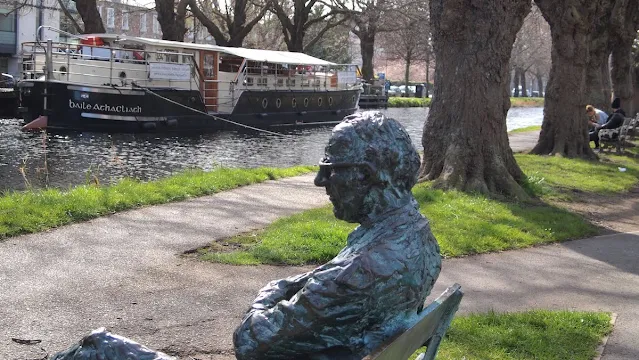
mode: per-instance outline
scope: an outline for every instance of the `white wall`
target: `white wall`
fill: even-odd
[[[17,28],[16,55],[9,59],[9,73],[17,77],[20,75],[19,63],[19,59],[21,55],[21,44],[24,42],[32,42],[36,41],[36,32],[38,25],[39,9],[37,8],[40,0],[31,0],[33,5],[23,7],[18,13]],[[42,0],[42,4],[44,8],[42,11],[42,25],[52,26],[59,29],[60,21],[60,12],[58,8],[57,0]],[[54,41],[59,41],[59,34],[53,31],[47,30],[43,30],[42,39],[45,40],[50,38]]]

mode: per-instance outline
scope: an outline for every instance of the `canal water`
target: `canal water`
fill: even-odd
[[[20,130],[22,122],[16,119],[0,119],[0,191],[25,189],[28,184],[33,187],[49,187],[66,188],[73,185],[83,184],[96,179],[103,184],[114,182],[123,177],[131,177],[143,180],[157,179],[187,168],[201,168],[207,171],[218,166],[235,167],[256,167],[267,166],[280,167],[318,163],[333,126],[296,129],[285,132],[288,136],[284,137],[255,132],[229,131],[186,136],[162,136],[154,134],[121,134],[79,133],[57,134],[25,133]],[[405,126],[417,148],[421,150],[421,132],[428,112],[428,108],[395,108],[382,111],[388,116],[395,118]],[[541,124],[543,108],[512,108],[507,115],[507,130]]]

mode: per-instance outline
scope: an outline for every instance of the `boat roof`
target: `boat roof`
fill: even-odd
[[[92,37],[99,37],[108,40],[116,40],[138,43],[155,46],[195,50],[215,51],[232,55],[244,58],[248,60],[280,64],[309,65],[337,65],[331,62],[302,53],[283,51],[265,50],[234,47],[226,47],[208,44],[200,44],[156,39],[113,34],[87,34],[81,36]]]

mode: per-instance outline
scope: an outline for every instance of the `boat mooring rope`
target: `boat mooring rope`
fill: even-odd
[[[152,91],[149,89],[138,85],[134,83],[132,83],[133,86],[143,90],[149,94],[153,95],[168,102],[182,107],[192,111],[193,112],[210,117],[214,119],[219,120],[233,124],[237,126],[243,127],[249,129],[274,135],[283,137],[287,137],[287,135],[274,132],[258,128],[243,124],[227,119],[210,114],[191,107],[185,105],[165,97]]]

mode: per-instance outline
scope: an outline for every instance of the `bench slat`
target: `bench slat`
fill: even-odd
[[[403,360],[407,359],[418,349],[423,346],[429,344],[428,349],[423,359],[429,360],[434,359],[440,342],[449,326],[463,296],[460,284],[454,284],[421,312],[419,319],[414,325],[402,333],[392,338],[383,344],[375,351],[362,360]]]

